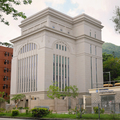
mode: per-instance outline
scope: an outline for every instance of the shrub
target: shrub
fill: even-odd
[[[26,108],[22,108],[25,109],[29,109],[29,107],[24,107]]]
[[[26,109],[26,114],[28,114],[28,109]]]
[[[32,111],[32,116],[35,117],[42,117],[48,115],[50,112],[51,111],[46,108],[34,108],[30,111]]]
[[[98,107],[93,107],[94,113],[97,114],[98,114]],[[103,114],[105,112],[104,108],[100,108],[100,114]]]
[[[18,107],[18,109],[23,109],[23,107]]]
[[[0,108],[0,113],[2,113],[6,110],[4,108]]]
[[[19,115],[19,111],[17,110],[12,110],[12,116],[16,116]]]

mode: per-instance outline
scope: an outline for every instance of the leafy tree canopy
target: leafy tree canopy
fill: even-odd
[[[119,75],[120,77],[120,59],[119,58],[109,57],[109,59],[107,59],[107,60],[103,62],[103,72],[109,72],[110,70],[111,80],[115,80]],[[108,74],[104,74],[104,81],[109,81],[108,75],[109,76]]]
[[[66,86],[65,88],[65,92],[64,89],[62,93],[60,89],[60,88],[56,86],[55,85],[55,84],[51,85],[50,84],[48,91],[47,92],[47,96],[52,99],[54,99],[56,96],[56,98],[60,98],[62,96],[71,96],[75,98],[78,96],[78,89],[75,85],[71,86]]]
[[[103,57],[103,62],[109,59],[110,58],[115,57],[111,54],[108,54],[104,52],[102,55]]]
[[[0,100],[0,102],[4,102],[5,100],[3,97],[3,95],[6,93],[4,92],[0,92],[0,97],[1,95]]]
[[[115,31],[119,33],[120,33],[120,10],[119,6],[116,6],[115,9],[114,14],[116,15],[112,17],[112,20],[115,24]]]
[[[8,47],[12,47],[13,49],[13,45],[7,42],[0,42],[1,45],[4,45]]]
[[[13,98],[10,100],[15,100],[16,103],[19,99],[20,100],[26,96],[23,94],[16,94],[18,95],[13,95]]]
[[[0,21],[6,24],[7,25],[9,25],[9,22],[6,20],[5,19],[2,14],[3,13],[7,14],[5,15],[10,15],[11,14],[14,19],[15,20],[19,19],[17,18],[20,17],[25,19],[26,17],[24,13],[22,12],[20,12],[13,7],[13,5],[21,5],[21,3],[26,4],[24,5],[29,4],[33,3],[32,2],[32,0],[0,0]]]

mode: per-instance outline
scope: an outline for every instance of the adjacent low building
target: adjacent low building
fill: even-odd
[[[3,46],[0,46],[0,92],[4,92],[5,94],[4,93],[3,98],[7,100],[8,99],[9,99],[10,92],[10,88],[11,76],[11,63],[13,54],[13,50],[14,49]]]
[[[26,99],[29,105],[30,98],[48,99],[46,93],[46,92],[50,85],[54,83],[60,88],[61,92],[65,90],[65,86],[76,85],[79,90],[79,97],[81,98],[85,95],[89,94],[88,88],[90,89],[97,85],[98,82],[103,82],[103,76],[102,53],[102,45],[103,43],[101,35],[102,30],[103,26],[102,27],[101,22],[85,14],[82,14],[78,16],[73,18],[67,15],[55,10],[51,8],[47,8],[32,16],[22,21],[20,25],[21,31],[21,36],[18,37],[10,41],[14,44],[12,64],[11,85],[11,96],[17,94],[21,93],[26,95]]]

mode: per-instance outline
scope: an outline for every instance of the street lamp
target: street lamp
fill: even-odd
[[[102,72],[105,73],[109,73],[109,81],[111,84],[111,80],[110,71],[108,72]]]

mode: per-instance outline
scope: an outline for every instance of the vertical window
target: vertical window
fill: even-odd
[[[32,44],[32,51],[33,49],[33,42]]]
[[[95,45],[95,55],[97,55],[97,47]]]
[[[23,54],[24,52],[24,45],[23,47]]]
[[[95,37],[96,39],[96,35],[95,33]]]
[[[26,89],[27,89],[26,92],[28,92],[28,86],[29,88],[28,81],[29,77],[28,74],[29,76],[28,69],[28,62],[29,58],[27,56],[27,76]]]
[[[36,86],[35,83],[36,85],[35,78],[35,70],[36,72],[35,68],[36,70],[36,65],[35,64],[36,64],[35,60],[36,62],[35,56],[34,54],[34,71],[33,70],[34,74],[33,78],[34,80],[34,92],[36,90],[35,87]]]
[[[36,55],[36,92],[37,90],[37,84],[38,76],[37,78],[38,66],[38,55]]]
[[[91,33],[90,31],[90,35],[91,37]]]
[[[27,44],[27,53],[29,50],[29,44]]]
[[[64,46],[62,44],[62,49],[64,52]]]
[[[31,56],[31,91],[33,91],[33,56]]]
[[[30,42],[29,46],[30,52],[31,50],[31,44]]]
[[[61,56],[59,56],[59,87],[61,90]]]
[[[92,54],[92,45],[90,43],[90,54]]]
[[[55,53],[53,56],[53,84],[55,84]]]
[[[59,45],[59,50],[61,50],[61,45]]]
[[[65,88],[67,85],[67,58],[65,56]]]
[[[92,77],[92,58],[91,56],[90,60],[91,72],[91,88],[93,88]]]
[[[64,57],[62,55],[62,91],[64,91]]]
[[[66,45],[65,47],[65,51],[67,51]]]
[[[18,59],[18,84],[17,89],[18,87],[17,91],[19,94],[19,75],[20,77],[19,73],[20,69],[19,71],[20,67],[19,64],[20,66],[19,62],[20,62]]]
[[[26,51],[26,44],[25,46],[25,53]]]
[[[56,49],[58,49],[58,44],[56,44]]]
[[[98,84],[97,77],[97,57],[95,63],[96,61],[96,86],[98,89]]]
[[[56,85],[58,88],[58,55],[56,55]]]
[[[31,57],[29,57],[29,93],[30,91],[30,75],[31,63]]]
[[[23,60],[25,60],[24,63],[24,92],[27,92],[25,91],[26,87],[26,58]]]
[[[69,57],[68,59],[68,87],[69,85]]]

